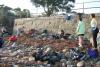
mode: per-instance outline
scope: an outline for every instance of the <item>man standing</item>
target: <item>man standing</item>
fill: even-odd
[[[92,17],[91,24],[91,28],[93,40],[93,46],[95,50],[97,53],[98,56],[97,44],[97,35],[99,31],[97,24],[97,22],[95,18],[95,14],[91,14],[91,19]]]

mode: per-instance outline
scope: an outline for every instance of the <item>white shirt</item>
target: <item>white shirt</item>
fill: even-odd
[[[93,18],[91,21],[91,27],[95,27],[96,29],[97,25],[97,21]]]

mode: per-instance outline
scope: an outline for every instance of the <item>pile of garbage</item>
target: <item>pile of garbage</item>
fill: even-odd
[[[63,49],[59,51],[58,50],[54,50],[54,49],[51,45],[47,44],[49,45],[32,45],[14,44],[15,45],[5,46],[4,47],[0,49],[0,64],[13,65],[23,65],[23,67],[28,65],[29,66],[33,67],[39,65],[41,65],[38,67],[68,67],[66,66],[70,65],[68,66],[73,65],[73,67],[77,66],[77,63],[80,62],[80,61],[86,63],[84,64],[88,64],[83,61],[90,61],[87,63],[91,63],[87,65],[91,65],[95,63],[94,62],[93,59],[95,58],[93,54],[93,57],[92,55],[88,55],[90,54],[84,49],[81,49],[77,47],[71,48],[70,48],[66,46],[65,49],[63,46]]]
[[[30,31],[26,33],[27,36],[32,38],[35,39],[43,39],[44,40],[49,39],[47,40],[56,39],[64,39],[68,40],[71,39],[73,40],[77,37],[74,35],[72,35],[68,33],[66,33],[62,30],[58,33],[54,33],[50,32],[47,30],[46,29],[42,31],[40,31],[32,29],[33,30],[28,30]]]
[[[84,39],[85,43],[85,47],[83,48],[79,48],[77,44],[78,40],[77,42],[77,37],[73,35],[69,34],[67,34],[63,36],[62,36],[58,34],[47,34],[47,32],[45,29],[45,33],[35,33],[30,36],[31,35],[25,34],[18,37],[17,36],[17,40],[9,43],[10,44],[6,44],[8,43],[7,38],[4,39],[4,44],[2,48],[0,48],[0,67],[79,67],[77,66],[82,67],[96,67],[97,64],[99,67],[100,58],[96,56],[96,54],[94,50],[90,48],[89,49],[90,45],[90,44],[88,40],[86,39]]]

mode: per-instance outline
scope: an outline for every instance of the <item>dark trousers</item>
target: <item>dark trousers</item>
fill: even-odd
[[[93,45],[96,49],[97,47],[97,33],[98,35],[97,29],[93,30],[92,29],[93,41]]]
[[[2,48],[3,44],[3,40],[4,39],[0,38],[0,48]]]

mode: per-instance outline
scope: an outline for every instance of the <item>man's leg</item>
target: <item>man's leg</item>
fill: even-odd
[[[96,48],[97,48],[97,34],[94,30],[93,35],[93,47]]]

